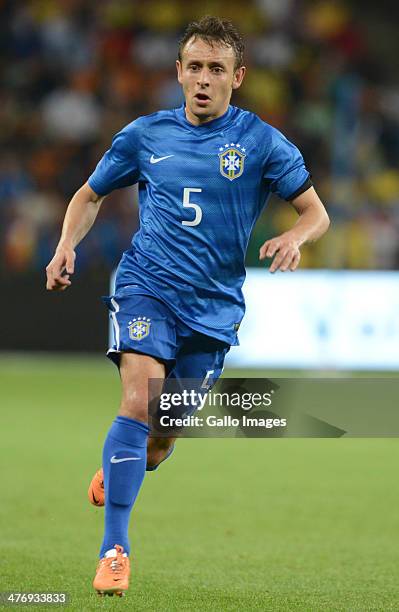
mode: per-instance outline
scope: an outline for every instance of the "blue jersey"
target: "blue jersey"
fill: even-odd
[[[245,277],[245,255],[252,228],[272,192],[289,201],[312,185],[301,154],[280,132],[250,112],[230,106],[224,115],[197,127],[187,121],[184,105],[177,109],[165,110],[139,118],[128,125],[114,137],[111,148],[106,152],[88,181],[95,193],[105,195],[119,188],[139,183],[140,226],[133,238],[131,248],[123,254],[116,276],[116,292],[127,286],[133,291],[150,294],[167,303],[177,316],[193,329],[231,344],[237,344],[236,333],[245,310],[242,288]]]

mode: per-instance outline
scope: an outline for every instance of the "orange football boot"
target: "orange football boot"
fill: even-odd
[[[129,586],[130,564],[128,556],[123,554],[124,550],[122,546],[116,544],[112,550],[107,552],[105,556],[99,560],[95,577],[92,585],[99,595],[114,595],[123,596]]]
[[[96,506],[104,506],[105,501],[104,486],[104,481],[103,470],[104,469],[100,468],[93,477],[88,490],[88,496],[90,503]]]

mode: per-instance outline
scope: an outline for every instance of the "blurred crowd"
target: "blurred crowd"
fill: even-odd
[[[10,274],[43,268],[50,259],[58,237],[65,208],[72,194],[89,176],[116,131],[138,116],[182,104],[182,95],[175,76],[176,45],[188,22],[207,13],[231,18],[245,36],[247,75],[242,88],[234,94],[233,104],[255,111],[260,117],[282,130],[302,151],[318,191],[328,209],[333,227],[323,240],[304,251],[303,266],[318,268],[394,269],[399,267],[399,108],[398,41],[395,20],[368,2],[284,0],[207,0],[187,2],[183,0],[39,0],[20,2],[0,0],[0,223],[1,267]],[[113,268],[138,224],[136,188],[114,192],[104,203],[95,227],[79,248],[80,268]],[[248,264],[257,265],[257,249],[264,240],[287,228],[295,217],[290,205],[275,200],[256,226],[248,253]]]

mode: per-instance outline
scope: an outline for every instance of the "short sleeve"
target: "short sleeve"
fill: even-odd
[[[133,124],[130,124],[114,136],[111,148],[107,151],[99,162],[96,168],[88,180],[90,187],[99,195],[107,195],[113,190],[133,185],[138,182],[139,173],[138,138],[137,131],[132,128]]]
[[[277,130],[273,129],[270,145],[271,151],[266,160],[265,164],[263,178],[270,184],[270,190],[281,198],[290,201],[312,186],[310,175],[305,166],[304,160],[298,148]]]

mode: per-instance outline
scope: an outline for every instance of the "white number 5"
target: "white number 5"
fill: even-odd
[[[190,202],[190,193],[193,192],[198,193],[202,192],[202,188],[193,188],[185,187],[183,194],[183,208],[191,208],[195,210],[195,218],[191,221],[182,221],[182,224],[186,226],[194,226],[198,225],[201,221],[202,217],[202,211],[201,207],[197,204]]]

